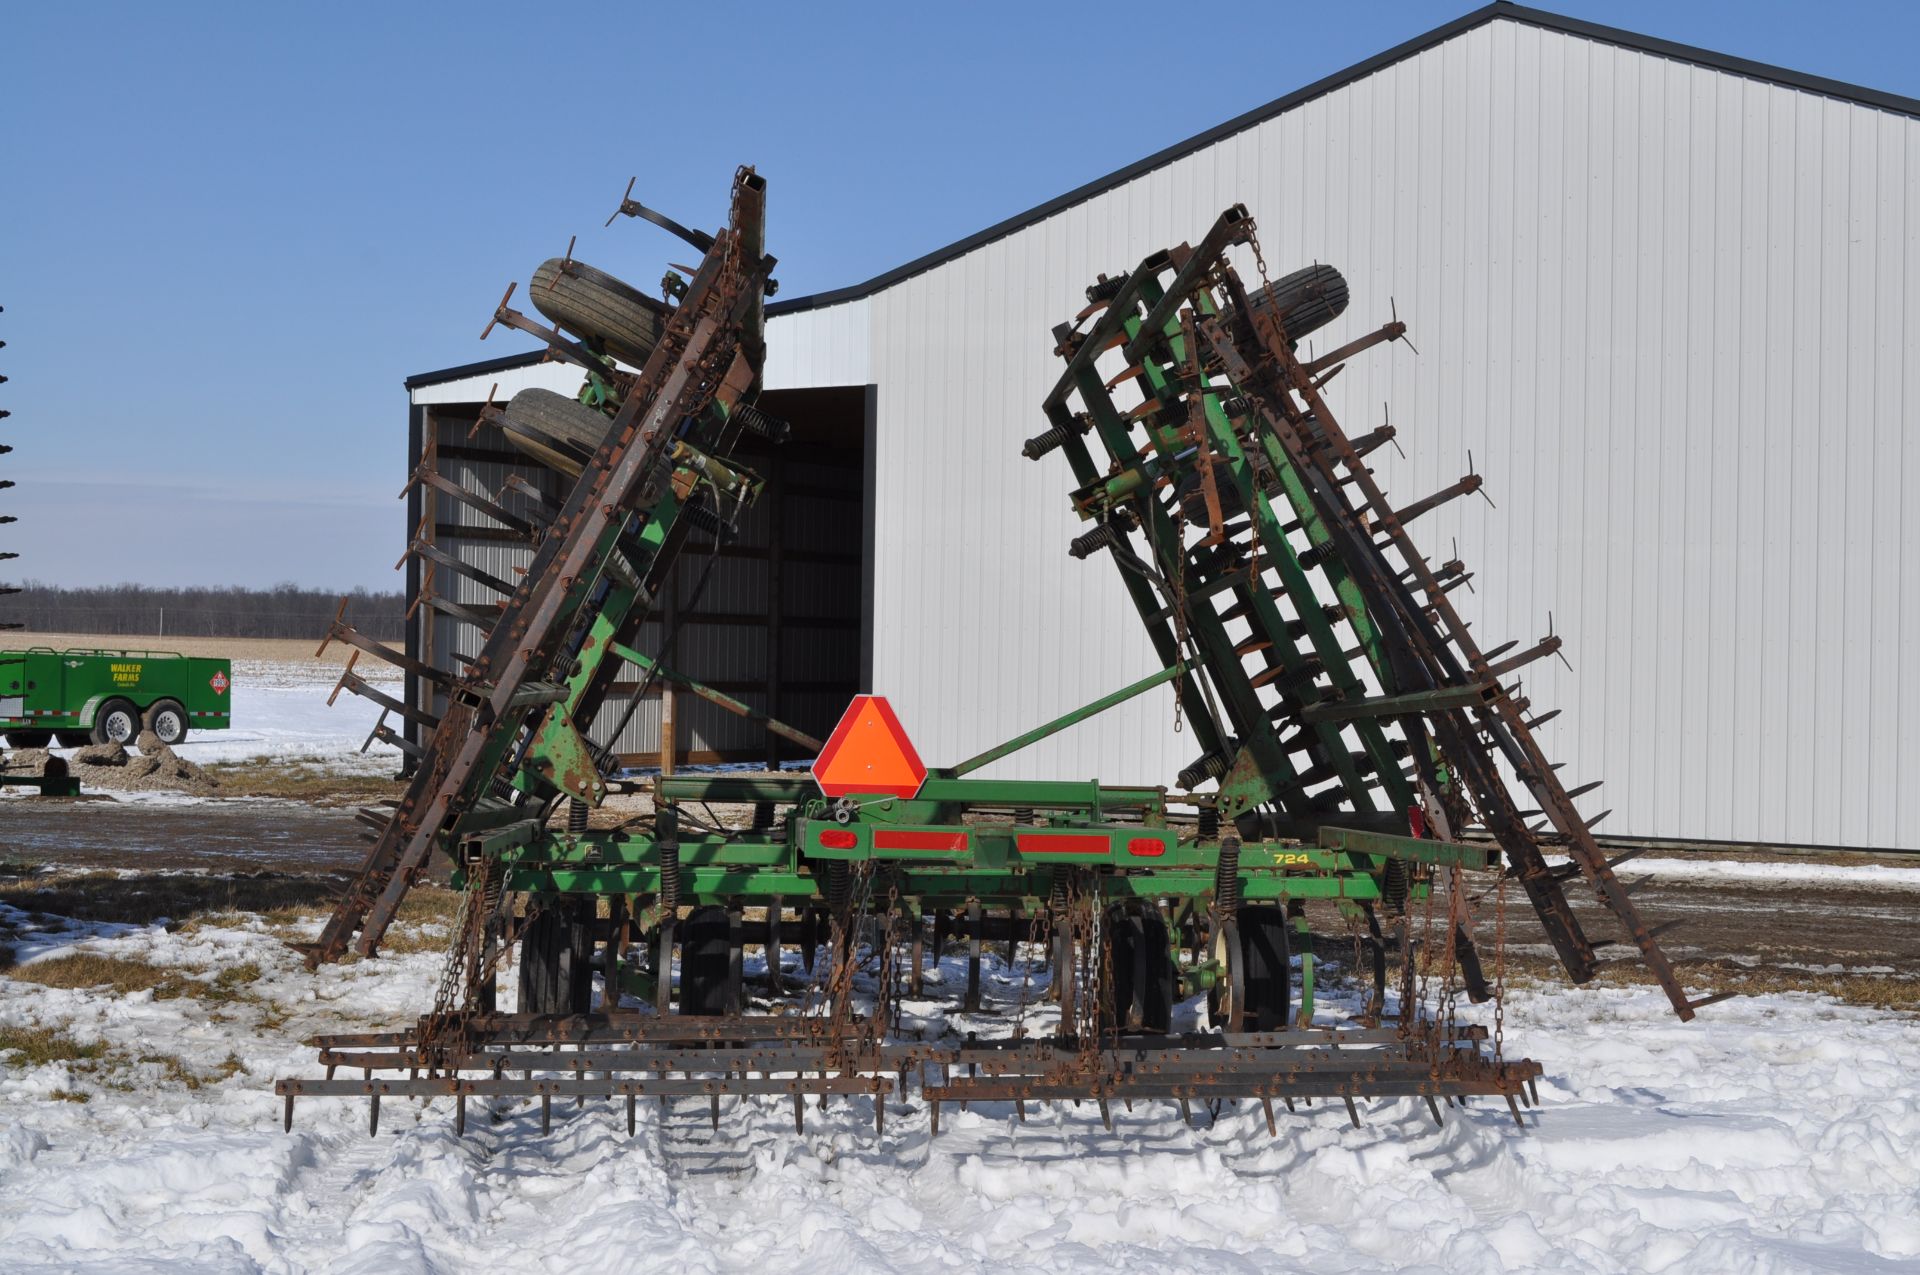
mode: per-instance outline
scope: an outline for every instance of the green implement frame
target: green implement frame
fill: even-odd
[[[1574,980],[1592,978],[1597,962],[1562,885],[1584,878],[1686,1018],[1704,1001],[1690,1001],[1533,738],[1529,705],[1507,674],[1559,645],[1551,638],[1517,657],[1477,649],[1447,597],[1467,574],[1457,561],[1434,568],[1405,535],[1412,518],[1479,485],[1476,476],[1402,510],[1389,503],[1362,459],[1394,432],[1347,437],[1320,392],[1348,356],[1403,335],[1395,321],[1314,361],[1298,357],[1297,342],[1346,306],[1339,273],[1320,265],[1248,292],[1228,256],[1259,245],[1245,208],[1228,208],[1197,245],[1180,244],[1087,289],[1088,306],[1053,334],[1063,367],[1026,456],[1063,455],[1075,478],[1071,505],[1091,526],[1067,551],[1110,559],[1153,644],[1159,671],[893,792],[825,791],[813,776],[788,773],[660,776],[644,786],[652,805],[619,823],[592,815],[612,790],[612,735],[589,738],[619,668],[667,679],[824,754],[837,748],[673,672],[634,644],[704,498],[706,511],[744,509],[760,483],[729,458],[760,377],[760,300],[768,285],[759,179],[743,169],[727,229],[698,235],[626,199],[621,209],[674,230],[704,253],[644,370],[629,375],[582,344],[501,306],[496,318],[540,335],[593,378],[583,399],[616,412],[565,507],[540,519],[532,568],[504,599],[480,656],[458,677],[420,667],[446,694],[405,799],[373,820],[379,840],[310,958],[375,952],[402,896],[434,853],[449,859],[466,898],[436,1005],[414,1032],[328,1039],[323,1058],[409,1072],[407,1082],[282,1081],[289,1118],[295,1095],[364,1093],[429,1094],[585,1095],[643,1095],[873,1093],[914,1062],[944,1069],[923,1091],[940,1101],[1246,1097],[1423,1095],[1503,1094],[1511,1106],[1539,1071],[1427,1004],[1421,948],[1475,1001],[1499,993],[1481,972],[1464,874],[1517,880]],[[958,1047],[885,1042],[897,995],[921,992],[926,928],[969,941],[963,1010],[981,1009],[983,944],[1045,954],[1057,1025],[1048,1041],[1013,1038]],[[990,764],[1164,686],[1202,751],[1170,786],[981,778]],[[1338,1026],[1316,1021],[1316,965],[1307,907],[1344,919],[1371,978],[1344,1054]],[[751,1015],[742,950],[763,948],[767,997],[790,998],[780,952],[796,945],[812,978],[790,1016]],[[1172,1001],[1205,993],[1212,1034],[1173,1030]],[[497,1013],[498,973],[520,951],[519,1013]],[[1443,876],[1451,886],[1437,944],[1417,928]],[[502,1074],[516,1051],[571,1044],[585,1053],[540,1055],[521,1081]],[[688,1055],[689,1041],[739,1052],[724,1066]],[[1400,996],[1388,996],[1387,958],[1400,953]],[[1519,810],[1509,774],[1539,808]]]

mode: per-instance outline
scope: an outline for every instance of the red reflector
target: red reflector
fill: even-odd
[[[1165,854],[1165,845],[1161,840],[1150,838],[1134,838],[1129,840],[1128,847],[1130,855],[1138,857],[1159,857]]]
[[[854,849],[858,842],[857,834],[850,830],[834,829],[821,832],[818,837],[818,842],[823,848],[836,849]]]
[[[1030,834],[1018,836],[1015,843],[1021,853],[1044,854],[1108,855],[1112,845],[1106,835],[1071,834],[1065,835]]]
[[[955,833],[924,831],[890,830],[875,830],[873,837],[874,850],[963,852],[967,849],[967,835],[963,832]]]

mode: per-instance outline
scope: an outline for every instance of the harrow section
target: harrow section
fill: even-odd
[[[741,428],[781,435],[751,404],[760,362],[759,299],[770,289],[758,179],[743,169],[727,229],[704,236],[626,199],[621,210],[671,228],[706,255],[660,302],[564,258],[536,271],[533,296],[556,329],[501,306],[495,319],[535,333],[588,374],[578,400],[528,390],[491,415],[516,445],[578,479],[564,508],[507,509],[505,492],[461,495],[538,545],[524,581],[492,581],[498,614],[458,608],[488,633],[480,657],[459,677],[417,667],[446,693],[415,777],[309,959],[375,951],[400,899],[432,853],[451,859],[464,901],[435,1005],[411,1029],[319,1039],[326,1077],[281,1080],[289,1125],[299,1096],[350,1096],[382,1098],[453,1099],[463,1129],[468,1100],[538,1099],[544,1126],[554,1098],[623,1100],[630,1130],[639,1098],[693,1098],[792,1101],[866,1095],[881,1126],[889,1103],[919,1093],[937,1128],[942,1104],[1061,1101],[1145,1101],[1282,1103],[1422,1097],[1429,1106],[1497,1094],[1518,1114],[1539,1066],[1507,1055],[1500,1031],[1456,1020],[1459,999],[1500,1003],[1508,879],[1518,883],[1575,982],[1594,977],[1596,951],[1564,893],[1576,877],[1592,888],[1685,1019],[1696,1009],[1600,849],[1532,736],[1542,722],[1509,676],[1560,643],[1480,651],[1447,597],[1469,574],[1458,561],[1432,566],[1405,531],[1426,510],[1479,488],[1477,475],[1405,507],[1388,503],[1364,457],[1395,438],[1389,425],[1350,439],[1321,393],[1349,356],[1405,335],[1398,321],[1309,361],[1296,343],[1346,308],[1346,283],[1326,265],[1247,290],[1227,254],[1259,243],[1244,208],[1228,209],[1197,246],[1179,245],[1088,289],[1088,307],[1053,333],[1064,367],[1026,456],[1062,453],[1075,474],[1074,508],[1091,524],[1068,551],[1113,561],[1164,667],[1095,702],[948,768],[922,769],[889,710],[855,707],[825,744],[773,720],[767,729],[822,749],[822,779],[796,774],[678,776],[640,784],[651,803],[615,827],[589,817],[615,784],[609,748],[582,735],[621,664],[688,684],[634,638],[688,534],[721,535],[759,483],[728,454]],[[979,779],[992,761],[1165,685],[1203,751],[1170,787]],[[849,732],[882,722],[897,753],[887,781],[825,782]],[[942,1011],[926,968],[952,940],[965,941],[964,979]],[[1333,1005],[1324,998],[1329,921],[1352,943]],[[1477,899],[1494,899],[1493,975],[1481,961]],[[517,1007],[500,1012],[502,970],[517,953]],[[352,675],[342,686],[413,716]],[[337,624],[332,637],[386,654]],[[424,566],[462,571],[419,546]],[[1509,775],[1539,807],[1519,810]]]

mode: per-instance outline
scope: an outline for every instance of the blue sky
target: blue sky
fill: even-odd
[[[630,175],[642,197],[695,226],[717,222],[734,166],[750,161],[769,177],[774,241],[784,297],[859,282],[1458,16],[1473,3],[1157,5],[773,4],[34,4],[8,0],[0,30],[0,328],[5,476],[20,485],[0,498],[12,576],[87,583],[397,585],[406,374],[524,349],[514,333],[475,340],[503,287],[578,234],[583,259],[657,267],[678,245],[630,223],[600,228]],[[1626,2],[1541,5],[1609,25],[1920,97],[1920,7],[1904,3]],[[1128,127],[1100,123],[1095,103],[1151,58],[1167,91]]]

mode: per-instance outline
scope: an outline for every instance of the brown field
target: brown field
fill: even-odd
[[[22,632],[0,635],[0,647],[15,649],[42,646],[64,649],[149,650],[173,652],[189,656],[288,663],[315,662],[320,639],[296,639],[114,635]],[[344,665],[353,648],[337,642],[330,645],[318,662],[335,666]]]

